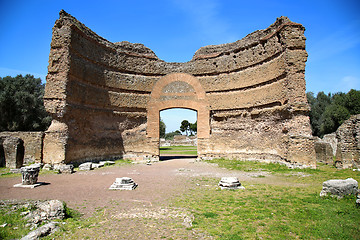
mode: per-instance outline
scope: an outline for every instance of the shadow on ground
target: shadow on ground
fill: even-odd
[[[175,160],[182,159],[186,159],[197,158],[197,155],[172,155],[174,156],[166,155],[162,155],[159,160],[162,161]]]

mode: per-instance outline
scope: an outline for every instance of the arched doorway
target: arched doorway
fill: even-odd
[[[160,161],[174,159],[197,158],[197,111],[191,109],[177,108],[173,108],[171,109],[165,109],[160,112],[160,156]]]
[[[189,74],[181,73],[173,73],[163,77],[154,85],[148,107],[147,116],[147,136],[153,144],[156,149],[154,149],[155,155],[159,156],[158,143],[160,138],[159,133],[160,111],[173,108],[182,108],[191,109],[197,111],[197,135],[198,139],[204,139],[209,138],[210,133],[209,112],[209,108],[205,93],[198,79]]]

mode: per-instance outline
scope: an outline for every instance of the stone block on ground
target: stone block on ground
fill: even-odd
[[[238,179],[237,177],[222,177],[218,185],[219,185],[221,189],[245,189],[241,184]]]
[[[74,166],[71,164],[66,164],[68,165],[62,164],[58,164],[60,165],[56,165],[55,164],[54,169],[59,171],[59,173],[71,174],[74,173]]]
[[[124,177],[120,178],[116,178],[115,182],[111,185],[109,189],[112,190],[133,190],[138,186],[131,178],[127,177]]]
[[[46,164],[43,166],[43,170],[49,170],[47,171],[53,170],[53,166],[50,164]]]
[[[79,167],[79,171],[88,171],[93,170],[93,163],[89,162],[85,162],[87,163],[80,164]]]
[[[93,163],[93,168],[100,168],[105,166],[105,163],[103,162],[99,162],[101,163]]]
[[[55,232],[58,228],[56,225],[58,223],[54,222],[50,222],[32,231],[25,236],[20,239],[23,240],[35,240],[46,236],[51,234]]]
[[[320,191],[320,196],[325,196],[329,195],[333,196],[337,196],[338,198],[342,198],[343,196],[350,195],[357,195],[358,193],[358,182],[351,178],[349,178],[345,180],[330,180],[323,182],[323,188],[321,192]]]

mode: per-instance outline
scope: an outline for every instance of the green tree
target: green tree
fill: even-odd
[[[320,132],[322,137],[325,134],[335,132],[340,125],[347,119],[350,117],[350,113],[347,108],[343,106],[335,104],[330,104],[332,105],[327,106],[321,118]]]
[[[51,118],[46,112],[43,104],[44,86],[41,82],[41,79],[28,74],[24,76],[20,75],[13,77],[8,76],[0,79],[0,131],[43,131],[47,129],[51,122]]]
[[[190,128],[191,135],[193,135],[197,133],[197,121],[194,123],[190,123],[189,130]]]
[[[162,119],[160,119],[159,130],[160,134],[160,138],[165,138],[166,126]]]
[[[312,129],[313,135],[317,136],[321,136],[321,117],[325,111],[326,107],[331,104],[331,96],[330,94],[326,95],[323,91],[318,93],[316,99],[311,91],[307,93],[307,98],[311,108],[310,115],[310,121]]]
[[[180,130],[181,132],[185,132],[186,134],[187,136],[188,134],[188,132],[190,128],[190,124],[188,120],[183,120],[181,123]]]
[[[313,133],[313,135],[321,137],[325,134],[335,132],[339,126],[352,115],[360,114],[360,91],[352,89],[347,94],[340,92],[333,94],[329,94],[327,95],[323,92],[318,92],[316,99],[311,91],[307,93],[307,98],[311,108],[310,115],[310,121]]]
[[[360,91],[359,91],[352,89],[346,94],[345,99],[346,97],[345,103],[346,101],[345,106],[349,111],[351,115],[359,114],[360,112]]]
[[[168,133],[165,134],[165,139],[168,140],[173,140],[174,138],[174,136],[179,135],[181,135],[181,132],[178,130],[176,130],[176,131]]]

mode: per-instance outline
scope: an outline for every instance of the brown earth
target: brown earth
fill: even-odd
[[[172,209],[169,204],[174,197],[186,194],[186,190],[200,184],[195,180],[204,177],[220,178],[224,176],[236,176],[241,181],[261,183],[288,184],[275,176],[269,175],[265,172],[248,172],[232,171],[220,168],[216,165],[203,162],[196,162],[195,158],[184,157],[175,159],[171,157],[164,157],[165,161],[156,162],[151,165],[135,164],[107,167],[90,171],[79,171],[73,174],[44,174],[39,176],[39,182],[47,183],[34,189],[14,188],[13,185],[22,182],[20,177],[0,178],[0,199],[57,199],[65,201],[69,207],[76,209],[83,213],[88,217],[102,209],[103,219],[94,229],[76,233],[72,238],[81,238],[89,235],[88,231],[94,231],[90,235],[97,239],[107,238],[109,235],[118,239],[152,239],[172,237],[177,239],[190,238],[203,238],[207,239],[210,237],[191,230],[186,230],[186,222],[193,217],[185,210]],[[134,191],[114,190],[108,189],[117,177],[130,177],[139,185]],[[165,223],[170,219],[175,220],[174,224],[185,226],[169,229]],[[99,226],[108,226],[107,230],[99,231]],[[256,178],[257,175],[266,175],[266,178]],[[117,235],[119,230],[122,236]]]

